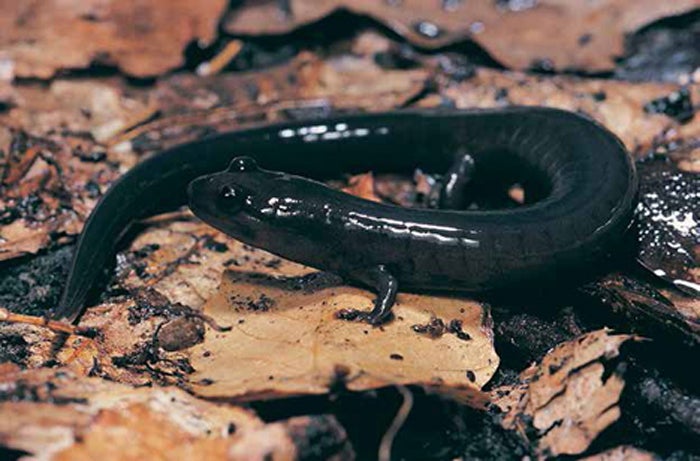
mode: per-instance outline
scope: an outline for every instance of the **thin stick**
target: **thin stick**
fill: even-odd
[[[230,62],[238,55],[243,48],[243,42],[240,40],[233,40],[225,45],[221,52],[215,56],[209,61],[199,65],[196,70],[197,75],[202,76],[207,76],[217,74]]]
[[[391,424],[383,436],[379,447],[378,456],[378,461],[391,461],[391,456],[392,444],[398,432],[404,424],[413,406],[413,395],[405,386],[397,385],[397,389],[403,398],[403,402]]]
[[[55,320],[51,320],[45,317],[40,317],[14,313],[5,308],[0,308],[0,322],[15,323],[32,325],[46,328],[52,331],[57,332],[88,337],[92,338],[96,336],[98,332],[95,328],[78,326],[65,322]]]

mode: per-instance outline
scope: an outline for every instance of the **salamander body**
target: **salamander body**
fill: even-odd
[[[112,186],[91,214],[80,237],[65,292],[54,316],[73,321],[80,313],[102,267],[107,264],[121,235],[134,221],[187,203],[200,218],[239,240],[309,266],[334,272],[356,283],[374,288],[379,294],[373,311],[366,317],[374,324],[386,319],[399,287],[409,289],[484,292],[546,279],[564,278],[590,267],[614,250],[632,221],[638,183],[633,162],[616,136],[588,118],[556,109],[515,107],[495,110],[420,110],[346,116],[330,119],[262,126],[233,131],[158,153],[137,165]],[[440,202],[449,209],[414,209],[368,201],[329,188],[316,180],[361,171],[410,173],[416,168],[446,174]],[[526,204],[514,208],[474,211],[459,209],[466,189],[479,186],[479,178],[491,177],[524,185]]]

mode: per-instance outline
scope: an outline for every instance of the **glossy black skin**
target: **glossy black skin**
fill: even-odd
[[[306,265],[340,274],[352,281],[373,287],[380,293],[370,321],[376,323],[387,317],[397,289],[487,291],[541,279],[562,277],[591,265],[616,248],[632,219],[638,183],[633,164],[619,140],[596,122],[569,112],[544,108],[516,107],[507,109],[458,111],[420,110],[349,116],[328,120],[299,122],[235,131],[168,150],[144,160],[115,183],[93,211],[81,235],[65,291],[54,317],[75,321],[83,308],[89,291],[108,262],[120,237],[135,220],[185,204],[187,183],[205,174],[190,185],[190,206],[199,217],[237,239]],[[506,179],[524,182],[527,195],[537,199],[519,208],[484,211],[410,209],[367,201],[330,189],[323,184],[294,175],[317,179],[364,171],[412,172],[416,167],[437,173],[464,171],[458,160],[467,152],[475,165],[471,173],[501,172]],[[243,155],[254,157],[257,163],[239,159],[222,172],[233,158]],[[450,202],[448,193],[442,193],[443,202]]]

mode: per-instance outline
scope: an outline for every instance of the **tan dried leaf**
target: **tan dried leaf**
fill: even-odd
[[[520,429],[529,419],[539,438],[536,442],[541,457],[582,453],[603,430],[619,418],[620,412],[617,404],[624,385],[622,378],[615,373],[603,381],[604,361],[617,355],[621,344],[636,337],[628,335],[611,335],[608,330],[597,330],[557,346],[544,357],[539,365],[534,365],[521,373],[519,385],[503,386],[492,391],[492,401],[504,411],[502,425],[509,429]]]
[[[0,261],[16,258],[28,254],[35,253],[47,245],[50,241],[49,233],[52,229],[45,229],[28,227],[24,220],[18,220],[0,228]]]
[[[557,69],[585,69],[591,71],[611,70],[614,65],[614,58],[622,56],[625,35],[657,19],[689,11],[698,6],[697,0],[682,0],[671,2],[620,0],[609,0],[594,2],[574,2],[563,0],[541,0],[528,6],[522,1],[518,9],[500,6],[497,2],[486,0],[463,2],[428,2],[424,0],[404,0],[397,2],[366,0],[294,0],[283,4],[273,1],[248,0],[228,14],[224,24],[227,31],[237,34],[276,34],[285,33],[301,25],[315,21],[341,8],[373,17],[420,46],[433,48],[469,38],[485,48],[489,54],[509,68],[522,69],[542,63]]]
[[[456,298],[400,295],[395,320],[379,329],[360,323],[338,320],[334,313],[343,308],[370,309],[374,295],[365,291],[340,285],[336,276],[309,277],[311,270],[230,239],[203,223],[177,220],[160,222],[134,240],[130,253],[159,245],[144,258],[137,259],[139,272],[129,271],[123,283],[131,291],[147,287],[158,291],[173,303],[180,302],[192,308],[200,309],[218,325],[235,327],[231,332],[207,331],[204,342],[188,350],[162,356],[173,361],[186,354],[197,373],[186,378],[198,394],[205,396],[246,397],[325,392],[335,379],[344,379],[351,389],[363,389],[397,383],[421,383],[438,388],[457,387],[462,401],[479,399],[477,389],[488,381],[498,365],[498,358],[494,351],[488,315],[478,303]],[[136,352],[153,343],[154,334],[164,322],[162,314],[129,322],[131,301],[118,304],[107,304],[90,308],[81,321],[82,326],[99,328],[102,335],[97,339],[71,337],[57,358],[79,373],[86,374],[97,365],[104,374],[124,382],[142,384],[152,379],[144,367],[116,367],[111,358]],[[435,339],[412,331],[413,324],[428,324],[433,316],[444,322]],[[151,369],[168,371],[168,361],[150,364]],[[50,343],[44,340],[46,347],[40,355],[46,361],[50,352]],[[451,334],[447,330],[452,320],[461,321],[461,329],[456,322]],[[236,368],[225,365],[236,362]]]
[[[337,280],[317,274],[273,276],[245,272],[238,268],[226,274],[218,293],[204,305],[204,312],[220,324],[234,326],[230,332],[208,332],[205,342],[192,348],[191,362],[196,371],[190,378],[192,389],[197,395],[221,398],[253,398],[324,393],[340,379],[352,390],[363,390],[393,384],[417,384],[470,387],[475,393],[494,373],[499,361],[492,344],[490,326],[484,326],[485,313],[479,304],[457,298],[400,294],[394,311],[396,318],[380,328],[373,328],[367,324],[338,319],[335,314],[342,309],[371,310],[373,295],[366,291],[337,284]],[[445,325],[454,320],[461,321],[461,330],[465,335],[447,333],[434,337],[416,333],[411,327],[431,322],[431,318],[442,319]]]
[[[3,13],[0,17],[0,47],[14,65],[14,74],[18,77],[51,78],[58,70],[88,67],[93,62],[117,66],[129,74],[142,77],[156,75],[182,65],[184,47],[194,39],[209,44],[215,37],[217,24],[227,2],[223,0],[204,0],[196,2],[173,0],[166,3],[156,0],[88,0],[52,0],[37,2],[2,0],[0,6]]]

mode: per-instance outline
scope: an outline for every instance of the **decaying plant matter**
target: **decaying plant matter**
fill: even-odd
[[[691,70],[672,83],[665,77],[634,82],[612,79],[626,53],[625,40],[656,36],[649,53],[681,34],[698,34],[697,2],[424,1],[321,1],[203,2],[128,1],[0,2],[0,304],[0,456],[52,459],[170,459],[363,459],[390,454],[397,459],[543,459],[569,455],[591,460],[681,458],[699,454],[700,402],[691,366],[700,337],[700,203],[698,199],[700,164],[699,76]],[[393,320],[380,328],[349,320],[342,312],[370,308],[373,295],[338,279],[239,243],[200,222],[186,208],[146,220],[125,241],[110,279],[76,327],[47,322],[43,315],[56,303],[67,272],[73,245],[92,208],[113,182],[145,156],[186,141],[252,124],[328,116],[332,113],[430,107],[503,107],[511,105],[545,105],[586,114],[612,130],[636,159],[641,186],[635,231],[638,238],[600,277],[576,288],[544,287],[540,298],[511,293],[493,299],[401,293]],[[418,170],[413,177],[370,173],[334,180],[330,185],[367,199],[422,207],[432,178]],[[697,50],[678,49],[685,62],[700,62]]]

